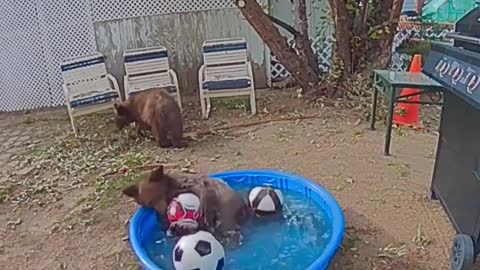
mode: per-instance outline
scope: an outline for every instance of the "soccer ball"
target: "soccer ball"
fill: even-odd
[[[192,234],[181,237],[175,246],[173,252],[173,258],[174,268],[177,270],[222,270],[224,265],[224,258],[225,256],[224,249],[220,243],[215,239],[213,235],[205,231],[199,231],[194,234]]]
[[[284,199],[283,195],[281,191],[277,189],[273,189],[269,187],[254,187],[250,192],[248,197],[250,206],[257,214],[262,215],[266,215],[275,214],[281,211],[284,203]]]
[[[196,222],[202,215],[200,208],[200,200],[195,194],[189,193],[184,193],[179,195],[171,201],[167,209],[167,217],[170,223],[172,224],[176,223],[180,221],[192,222]]]

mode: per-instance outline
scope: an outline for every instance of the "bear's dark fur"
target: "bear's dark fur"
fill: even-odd
[[[192,193],[198,196],[200,200],[204,218],[200,221],[199,228],[210,232],[221,242],[225,245],[232,247],[238,246],[242,238],[240,230],[243,224],[248,220],[252,213],[240,195],[223,182],[211,179],[204,175],[172,175],[163,173],[163,167],[161,166],[154,170],[144,179],[124,189],[123,194],[133,198],[140,205],[155,209],[162,216],[162,220],[166,220],[166,213],[169,202],[181,193]],[[179,231],[184,231],[189,228],[179,228]],[[163,224],[165,230],[167,225]]]
[[[115,122],[118,128],[123,128],[131,123],[135,123],[140,130],[146,131],[150,131],[160,147],[168,147],[172,146],[179,148],[187,146],[183,139],[183,119],[181,110],[174,98],[163,88],[152,88],[138,93],[130,97],[127,101],[113,104],[116,111]]]

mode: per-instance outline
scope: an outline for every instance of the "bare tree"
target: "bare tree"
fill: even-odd
[[[336,79],[344,81],[352,75],[366,68],[368,64],[390,56],[395,30],[397,26],[404,0],[329,0],[331,15],[335,29],[334,34],[336,41],[335,54],[340,61],[341,75]],[[294,26],[290,25],[265,13],[259,3],[255,0],[235,0],[236,5],[249,23],[255,30],[277,58],[303,89],[306,93],[316,88],[319,82],[319,72],[318,59],[312,49],[308,28],[308,21],[306,7],[306,0],[292,0],[294,17]],[[296,45],[295,49],[290,47],[286,38],[280,32],[275,24],[285,29],[292,34]],[[290,0],[277,0],[281,2]]]
[[[300,85],[304,91],[308,91],[315,86],[319,79],[316,71],[312,69],[305,58],[297,55],[294,49],[289,46],[286,38],[282,35],[274,24],[269,15],[265,13],[256,0],[236,0],[236,5],[244,16],[277,58],[293,77]],[[294,30],[297,35],[299,35],[296,30]]]

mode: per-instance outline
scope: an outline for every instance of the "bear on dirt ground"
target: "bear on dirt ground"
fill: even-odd
[[[138,93],[129,97],[127,101],[119,103],[115,103],[114,107],[116,111],[115,122],[116,126],[121,129],[134,122],[140,130],[147,131],[151,131],[153,136],[160,147],[164,148],[169,147],[181,148],[186,146],[186,142],[183,139],[183,117],[180,108],[174,98],[163,88],[151,88]]]

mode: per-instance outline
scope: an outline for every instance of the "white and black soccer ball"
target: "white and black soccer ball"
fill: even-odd
[[[261,215],[265,215],[276,214],[282,211],[284,202],[284,197],[281,191],[277,189],[274,189],[270,187],[254,187],[249,194],[249,205],[257,214]]]
[[[175,246],[173,252],[173,258],[174,268],[177,270],[222,270],[225,262],[225,254],[223,246],[215,239],[213,235],[205,231],[199,231],[194,234],[192,234],[181,237]]]

